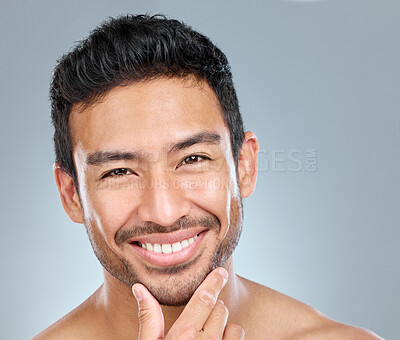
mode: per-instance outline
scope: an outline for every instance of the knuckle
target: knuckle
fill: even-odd
[[[211,308],[215,305],[216,301],[216,299],[215,295],[211,292],[207,290],[204,290],[199,293],[199,298],[205,306]]]
[[[139,310],[139,316],[138,314],[140,324],[144,324],[149,322],[152,318],[150,311],[146,310]]]
[[[181,338],[191,340],[195,340],[197,331],[194,327],[191,327],[187,328],[183,334],[183,337]]]
[[[231,324],[227,327],[229,328],[229,333],[233,335],[234,336],[238,337],[240,339],[244,339],[244,335],[245,335],[244,331],[242,327],[236,324]]]
[[[221,337],[217,335],[211,335],[207,336],[206,340],[221,340]]]
[[[194,327],[187,327],[179,330],[172,338],[177,340],[180,339],[190,340],[194,340],[196,339],[197,331]],[[170,335],[169,333],[168,335]]]
[[[222,301],[223,300],[218,300],[215,307],[214,307],[220,314],[225,315],[229,315],[229,311],[228,309]]]

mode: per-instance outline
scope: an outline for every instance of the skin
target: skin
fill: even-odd
[[[115,88],[100,101],[85,109],[75,105],[72,110],[70,121],[74,147],[73,153],[79,181],[79,193],[70,177],[55,164],[54,170],[56,182],[64,209],[74,222],[85,223],[96,255],[108,270],[104,270],[104,282],[95,293],[70,313],[34,338],[35,340],[50,339],[142,339],[203,339],[207,338],[230,339],[249,339],[380,339],[370,332],[335,322],[305,304],[234,274],[230,243],[241,233],[241,200],[252,194],[256,183],[258,143],[254,133],[246,132],[236,169],[230,144],[229,129],[225,126],[216,95],[205,82],[196,82],[192,79],[157,79],[151,81]],[[128,243],[116,244],[115,237],[119,231],[131,230],[149,221],[169,231],[178,220],[185,216],[198,217],[217,217],[221,227],[208,229],[197,253],[198,260],[176,273],[167,273],[165,269],[152,265],[132,251]],[[99,150],[104,151],[114,150],[145,153],[146,157],[140,160],[121,160],[92,165],[87,164],[88,156]],[[208,131],[220,135],[219,143],[199,143],[171,153],[168,146],[203,131]],[[188,298],[181,301],[182,306],[160,306],[158,301],[187,294]],[[117,168],[131,169],[117,176],[100,180],[103,174]],[[128,264],[135,276],[120,275],[124,262]],[[192,163],[187,161],[190,155],[206,156],[211,159],[198,158]],[[219,256],[212,267],[214,255],[219,250]],[[159,289],[163,283],[168,287],[167,292]],[[205,277],[216,266],[224,267],[215,270]],[[164,187],[153,183],[168,183]]]

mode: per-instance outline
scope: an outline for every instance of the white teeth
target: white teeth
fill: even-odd
[[[181,251],[190,245],[196,240],[198,236],[196,234],[194,237],[178,242],[171,244],[163,244],[139,243],[139,244],[142,248],[146,249],[151,252],[168,254]]]
[[[154,252],[157,253],[162,253],[162,249],[160,244],[154,244],[153,249]]]
[[[162,251],[164,254],[168,254],[172,253],[172,248],[171,244],[162,244]]]
[[[176,252],[182,250],[182,247],[181,242],[177,242],[173,244],[172,245],[172,252]]]

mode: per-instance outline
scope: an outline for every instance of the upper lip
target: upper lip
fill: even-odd
[[[159,233],[140,236],[132,238],[127,241],[129,243],[139,242],[140,243],[163,244],[170,244],[182,241],[191,238],[208,229],[209,228],[203,227],[194,227],[189,229],[180,229],[170,233]]]

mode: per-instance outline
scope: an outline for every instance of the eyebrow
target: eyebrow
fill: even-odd
[[[89,165],[97,166],[106,163],[123,160],[128,161],[142,161],[148,157],[148,154],[143,152],[132,152],[110,151],[96,151],[88,155],[85,162]],[[216,145],[220,144],[221,138],[219,134],[209,131],[202,131],[182,140],[172,144],[168,148],[167,146],[168,153],[176,152],[190,147],[196,144],[207,144]]]
[[[123,160],[130,161],[140,161],[146,158],[145,154],[141,152],[130,152],[110,151],[99,151],[91,153],[87,157],[86,162],[88,165],[92,165],[97,166],[106,163],[110,162]]]
[[[170,153],[182,150],[190,147],[196,144],[207,144],[216,145],[220,144],[221,138],[222,137],[218,134],[213,132],[207,131],[203,131],[184,139],[183,140],[173,144],[169,147],[168,153]]]

